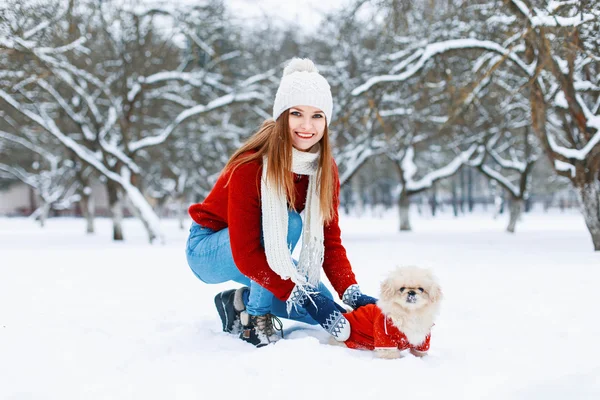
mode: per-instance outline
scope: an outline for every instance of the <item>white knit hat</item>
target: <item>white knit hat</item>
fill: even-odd
[[[318,108],[323,111],[326,117],[327,126],[332,119],[333,101],[330,86],[325,78],[319,74],[318,70],[314,64],[310,59],[293,58],[285,68],[279,87],[276,94],[273,109],[273,119],[275,120],[286,110],[292,107],[304,105]]]

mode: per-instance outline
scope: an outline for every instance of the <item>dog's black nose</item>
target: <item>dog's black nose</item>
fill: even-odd
[[[409,296],[415,296],[416,294],[417,293],[413,290],[410,290],[408,293]]]

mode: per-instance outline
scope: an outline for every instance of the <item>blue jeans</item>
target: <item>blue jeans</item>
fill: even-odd
[[[249,295],[244,300],[248,314],[253,315],[262,315],[270,313],[283,318],[288,318],[310,324],[318,324],[302,307],[295,307],[288,316],[285,302],[280,300],[267,290],[241,273],[235,264],[233,259],[228,227],[217,232],[193,222],[190,231],[186,247],[187,261],[194,274],[202,281],[209,284],[216,284],[228,281],[234,281],[250,287]],[[288,226],[287,245],[293,250],[298,242],[302,231],[302,219],[297,212],[289,211],[288,218]],[[318,289],[320,293],[332,299],[332,295],[324,284],[320,283]]]

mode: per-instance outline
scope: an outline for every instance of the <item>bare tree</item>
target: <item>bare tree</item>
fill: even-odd
[[[213,5],[181,9],[175,7],[130,9],[114,4],[88,2],[90,9],[78,8],[80,15],[72,11],[72,2],[65,8],[56,3],[52,14],[84,23],[50,25],[51,20],[28,19],[26,14],[12,13],[2,31],[6,36],[0,43],[14,57],[9,61],[25,67],[25,74],[13,78],[9,92],[0,89],[0,98],[34,124],[55,138],[85,164],[94,168],[97,173],[107,178],[107,186],[114,222],[113,236],[116,241],[123,239],[121,200],[126,195],[147,230],[150,241],[162,236],[158,219],[141,192],[143,170],[138,161],[147,155],[147,149],[161,145],[183,124],[193,118],[198,118],[235,103],[255,101],[263,96],[255,89],[263,76],[228,82],[218,70],[238,53],[221,54],[216,49],[224,34],[222,20]],[[187,41],[190,49],[196,49],[203,62],[199,65],[181,57],[181,50],[175,43],[175,39]],[[166,38],[156,33],[156,15],[171,20],[173,35],[180,34],[177,38]],[[203,21],[202,30],[193,28],[198,21]],[[36,26],[20,27],[30,21],[36,21]],[[27,60],[27,65],[21,65],[23,59]]]
[[[461,29],[449,29],[444,32],[445,38],[427,34],[422,41],[398,52],[400,60],[385,74],[378,74],[367,79],[354,93],[358,95],[375,86],[395,82],[405,82],[416,75],[423,76],[428,69],[440,65],[442,57],[462,52],[461,62],[469,67],[470,74],[465,74],[471,81],[464,93],[464,106],[469,106],[484,93],[487,84],[507,70],[526,81],[531,112],[531,125],[551,160],[557,173],[569,178],[580,195],[583,214],[596,250],[600,250],[600,117],[598,113],[600,106],[598,78],[599,47],[597,34],[600,6],[594,2],[552,2],[542,7],[535,7],[522,0],[500,1],[477,1],[473,6],[462,5],[460,19],[471,17],[470,34],[466,39]],[[503,82],[515,91],[523,89],[516,80]],[[485,16],[484,11],[490,9],[501,10],[490,16]],[[461,111],[460,106],[448,121],[454,121]],[[455,20],[445,19],[445,26],[452,27]],[[470,57],[475,52],[480,52],[481,56]],[[473,71],[477,72],[473,80]]]

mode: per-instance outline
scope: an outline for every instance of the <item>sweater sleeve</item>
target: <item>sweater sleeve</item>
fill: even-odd
[[[340,201],[340,184],[337,166],[334,161],[334,182],[335,186],[334,197],[334,212],[333,219],[324,228],[324,254],[323,269],[327,277],[338,294],[341,299],[344,292],[351,285],[357,283],[345,250],[341,240],[341,231],[339,225],[339,212],[338,212]]]
[[[230,241],[234,261],[240,272],[268,290],[278,298],[285,301],[289,296],[294,287],[294,283],[290,279],[284,280],[269,267],[264,249],[261,243],[261,234],[262,230],[261,221],[260,186],[261,168],[257,168],[255,163],[247,163],[238,167],[231,176],[228,187],[228,222]]]

